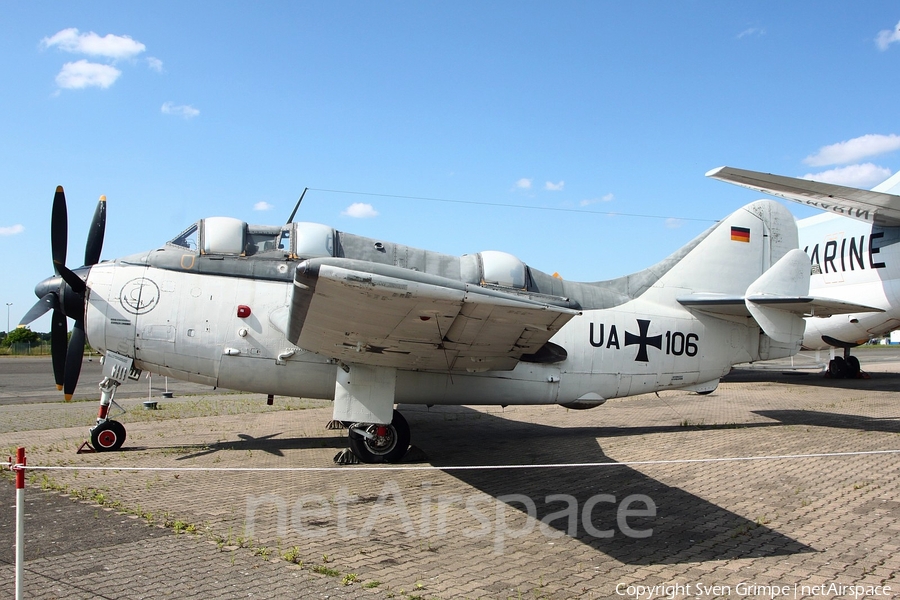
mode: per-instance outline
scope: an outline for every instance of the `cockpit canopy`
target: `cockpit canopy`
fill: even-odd
[[[331,227],[309,222],[290,223],[283,226],[249,225],[245,222],[231,217],[210,217],[198,221],[168,243],[205,255],[240,256],[272,255],[272,257],[313,258],[334,256],[334,244],[335,232]]]

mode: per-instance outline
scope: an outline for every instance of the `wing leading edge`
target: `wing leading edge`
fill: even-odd
[[[706,176],[802,204],[818,208],[825,211],[881,226],[900,226],[900,196],[886,192],[864,190],[855,188],[740,169],[724,166],[707,172]]]
[[[300,347],[344,362],[405,369],[448,371],[512,370],[523,355],[536,354],[554,334],[580,311],[517,295],[407,269],[352,260],[323,258],[305,261],[296,268],[286,334],[290,341]]]

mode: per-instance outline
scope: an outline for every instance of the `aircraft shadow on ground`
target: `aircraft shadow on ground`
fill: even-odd
[[[532,464],[609,463],[613,466],[507,470],[449,470],[445,472],[494,499],[521,494],[533,500],[538,521],[546,519],[551,532],[567,535],[626,564],[674,564],[707,560],[789,555],[817,551],[760,523],[743,517],[674,486],[656,480],[627,465],[618,464],[605,455],[597,439],[604,438],[704,430],[735,429],[735,425],[710,425],[687,428],[675,425],[632,427],[560,427],[520,422],[463,407],[453,407],[449,413],[402,406],[413,431],[413,443],[424,450],[434,467],[481,465]],[[225,451],[261,451],[283,458],[285,450],[338,449],[347,448],[346,432],[336,432],[332,437],[282,438],[280,432],[258,437],[237,433],[238,440],[176,447],[189,452],[176,459],[182,461]],[[656,505],[656,516],[629,516],[626,525],[636,531],[653,530],[648,538],[627,537],[619,526],[616,511],[624,498],[636,494],[649,498]],[[547,497],[562,493],[574,499],[577,507],[575,522],[567,518],[548,519],[570,505]],[[778,427],[789,422],[741,424],[741,428]],[[527,507],[515,500],[506,503],[513,509],[525,512]],[[594,502],[588,521],[584,519],[584,506]],[[614,500],[596,501],[598,493],[612,496]],[[646,509],[643,502],[631,503],[630,509]],[[612,531],[612,537],[598,537],[592,533]]]
[[[761,410],[752,412],[760,416],[775,420],[784,425],[798,425],[815,426],[875,432],[900,433],[900,415],[891,417],[871,417],[849,414],[832,413],[806,410]]]
[[[756,521],[745,518],[688,492],[650,477],[629,466],[618,464],[614,466],[502,470],[451,470],[445,471],[463,482],[495,498],[523,494],[534,502],[537,519],[542,520],[568,507],[567,502],[547,500],[553,494],[567,494],[577,501],[577,527],[572,531],[570,519],[559,518],[546,522],[550,527],[624,563],[631,564],[673,564],[711,560],[792,555],[816,550]],[[611,432],[613,428],[576,427],[564,428],[514,421],[464,408],[455,410],[456,421],[449,423],[438,415],[416,412],[406,413],[414,432],[413,441],[429,455],[431,465],[446,467],[471,463],[473,455],[483,457],[477,464],[554,464],[615,462],[605,455],[597,439]],[[617,508],[624,499],[634,493],[649,497],[656,506],[656,516],[629,517],[626,524],[636,532],[652,528],[651,536],[640,539],[626,536],[618,526]],[[615,502],[597,502],[586,521],[582,509],[600,493],[615,497]],[[618,428],[633,434],[684,429],[685,428]],[[513,508],[526,513],[525,505],[516,500],[506,503]],[[597,537],[594,533],[611,531],[613,537]],[[629,508],[644,509],[646,504],[639,502]],[[453,449],[474,448],[479,451],[458,452]]]
[[[196,451],[177,458],[176,460],[186,460],[208,455],[221,451],[262,451],[280,457],[284,456],[283,450],[307,450],[325,448],[343,449],[347,447],[346,432],[338,431],[333,437],[280,438],[281,433],[276,433],[263,436],[257,438],[246,434],[237,434],[238,440],[223,441],[210,444],[183,445],[176,448],[178,449],[189,450],[196,449]]]
[[[787,371],[760,369],[734,369],[722,379],[723,383],[766,382],[837,389],[869,391],[882,391],[895,392],[900,390],[900,373],[887,373],[883,372],[869,373],[867,378],[849,379],[835,379],[818,372],[813,373],[800,371]]]

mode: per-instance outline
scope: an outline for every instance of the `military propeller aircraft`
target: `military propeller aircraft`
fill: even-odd
[[[491,405],[556,404],[575,409],[594,408],[611,399],[672,388],[710,393],[734,364],[790,356],[799,350],[807,315],[854,313],[867,309],[856,303],[809,296],[809,258],[800,250],[794,217],[776,200],[760,200],[741,208],[656,265],[632,275],[595,283],[569,282],[526,265],[511,254],[498,251],[452,256],[346,233],[321,224],[288,221],[284,226],[259,226],[224,216],[202,219],[156,249],[100,263],[107,202],[101,197],[89,232],[83,267],[66,268],[67,214],[63,188],[54,197],[51,221],[51,248],[56,275],[36,285],[38,301],[22,320],[22,326],[52,309],[52,361],[56,381],[69,399],[78,381],[85,339],[104,356],[99,415],[89,437],[96,451],[117,450],[127,438],[124,425],[108,417],[117,387],[143,370],[208,385],[274,395],[333,398],[333,421],[347,427],[351,454],[361,462],[398,462],[407,454],[411,431],[395,403]],[[71,340],[66,348],[66,317],[75,320]]]
[[[709,177],[821,209],[825,213],[797,221],[800,245],[809,256],[812,268],[810,292],[874,307],[881,310],[836,315],[826,318],[808,320],[802,346],[812,350],[838,348],[844,350],[844,355],[832,358],[828,365],[831,376],[854,378],[860,374],[860,361],[849,353],[851,348],[900,328],[900,198],[900,172],[870,190],[866,190],[721,166],[707,173]]]

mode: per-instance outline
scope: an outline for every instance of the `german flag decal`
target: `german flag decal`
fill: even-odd
[[[742,227],[731,227],[731,240],[734,241],[745,242],[750,243],[750,229]]]

